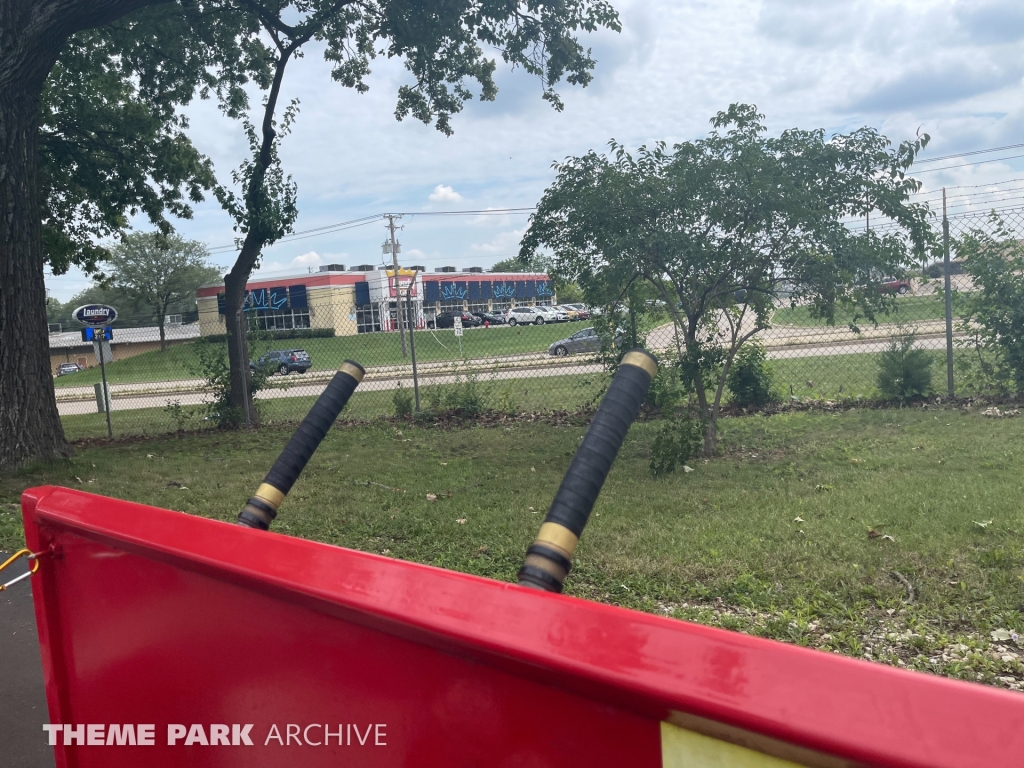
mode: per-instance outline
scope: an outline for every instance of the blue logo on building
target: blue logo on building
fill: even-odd
[[[467,288],[461,287],[463,288],[458,287],[454,284],[442,284],[440,293],[442,300],[461,300],[466,298],[468,294]]]

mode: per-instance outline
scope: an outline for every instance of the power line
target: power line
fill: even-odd
[[[971,156],[985,153],[1001,151],[1024,147],[1024,143],[1019,143],[1000,147],[982,149],[932,158],[921,160],[915,160],[915,164],[929,163],[962,157]]]
[[[1019,155],[980,161],[949,166],[945,166],[938,168],[932,168],[910,173],[911,176],[921,174],[972,166],[1021,158],[1024,154]]]

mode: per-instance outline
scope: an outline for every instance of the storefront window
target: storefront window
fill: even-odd
[[[251,330],[268,331],[301,329],[310,328],[309,309],[305,308],[292,310],[260,310],[255,313],[248,313],[248,323]]]

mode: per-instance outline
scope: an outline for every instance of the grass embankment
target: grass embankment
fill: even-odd
[[[566,337],[589,325],[577,322],[552,325],[480,328],[465,328],[461,347],[452,329],[416,331],[415,343],[418,362],[459,361],[463,359],[545,352],[551,343]],[[401,341],[398,333],[373,333],[339,337],[250,341],[250,357],[254,360],[268,350],[302,348],[310,353],[314,371],[336,370],[345,359],[353,359],[367,367],[389,365],[410,365],[410,358],[402,356]],[[197,362],[196,345],[207,343],[199,341],[169,347],[165,352],[149,352],[106,365],[107,382],[114,384],[180,380],[198,378],[193,370]],[[90,386],[100,380],[100,369],[96,367],[55,379],[55,387]]]
[[[567,589],[574,595],[909,667],[1018,688],[1024,669],[1015,655],[1024,652],[1007,633],[1024,633],[1024,447],[1024,418],[994,420],[974,412],[914,409],[732,418],[722,422],[723,456],[662,480],[651,480],[646,469],[656,423],[635,425],[595,509]],[[584,428],[527,424],[450,431],[380,423],[333,430],[282,508],[276,531],[503,580],[512,580]],[[287,430],[271,428],[257,433],[215,433],[83,449],[67,464],[37,466],[0,478],[0,545],[11,548],[21,543],[20,519],[14,505],[25,486],[54,483],[231,521],[289,436]],[[913,586],[913,601],[896,575],[897,571]]]
[[[945,318],[945,307],[944,298],[937,294],[896,296],[892,312],[877,316],[878,322],[886,324],[904,322],[910,324],[923,321],[941,320]],[[782,307],[773,314],[772,321],[773,326],[826,327],[823,320],[812,316],[810,306]],[[853,314],[846,310],[837,309],[835,316],[835,328],[846,328],[853,319]],[[862,316],[859,323],[863,326],[870,324]]]

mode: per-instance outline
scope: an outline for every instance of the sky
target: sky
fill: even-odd
[[[258,274],[295,274],[326,264],[381,264],[386,227],[384,220],[322,234],[303,232],[389,212],[401,212],[402,265],[485,267],[516,254],[529,214],[429,216],[425,213],[531,207],[554,178],[552,163],[593,150],[603,151],[612,138],[630,148],[660,140],[670,143],[706,136],[712,116],[736,102],[756,104],[773,134],[792,127],[842,133],[867,125],[882,131],[894,144],[924,132],[932,137],[923,159],[1024,142],[1024,1],[1011,0],[611,0],[622,18],[621,34],[603,30],[581,38],[598,61],[590,87],[559,86],[566,109],[559,113],[542,100],[539,80],[498,63],[496,102],[471,102],[453,120],[454,136],[448,137],[414,119],[397,122],[394,113],[397,89],[411,80],[400,61],[375,60],[365,95],[333,83],[321,49],[313,46],[287,70],[282,103],[298,98],[300,113],[280,152],[285,170],[297,184],[299,213],[294,236],[265,250]],[[979,190],[1024,188],[1023,148],[920,165],[926,192],[948,187],[957,212],[980,204],[955,195]],[[248,151],[241,124],[224,117],[213,102],[195,102],[186,109],[192,141],[213,161],[219,179],[225,184]],[[173,221],[179,234],[208,244],[214,264],[226,271],[234,259],[232,222],[211,196],[195,208],[194,219]],[[89,285],[88,277],[76,270],[46,279],[51,295],[64,302]]]

